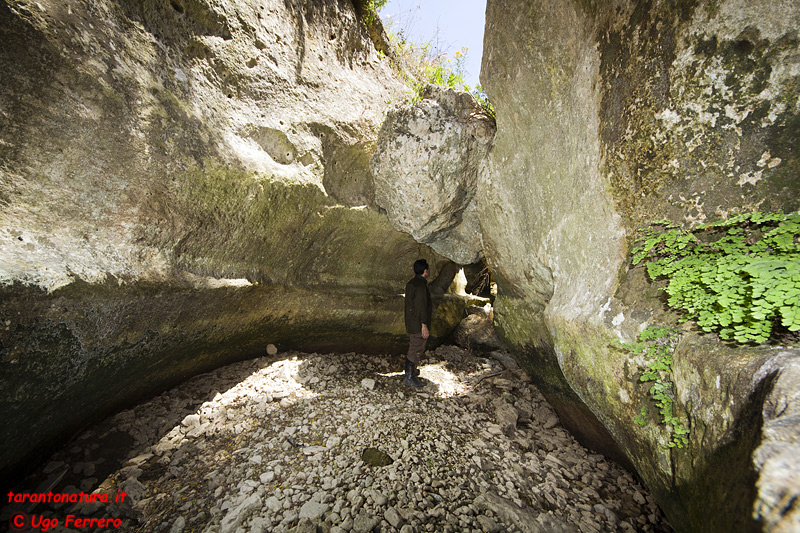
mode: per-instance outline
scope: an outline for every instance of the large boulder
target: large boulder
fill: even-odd
[[[797,395],[800,384],[779,376],[800,357],[798,347],[738,347],[719,342],[715,335],[700,335],[689,326],[675,352],[673,370],[678,412],[691,431],[687,448],[667,448],[667,430],[656,425],[638,426],[632,421],[647,400],[647,387],[638,382],[639,366],[617,342],[631,342],[645,326],[675,322],[641,267],[631,268],[628,251],[637,229],[651,221],[667,218],[690,227],[732,213],[756,209],[797,210],[800,189],[798,73],[800,69],[799,2],[703,1],[688,3],[548,1],[541,2],[489,0],[481,80],[497,112],[497,134],[476,193],[484,253],[498,284],[495,317],[499,333],[558,411],[562,422],[586,443],[633,466],[648,484],[675,528],[682,531],[771,529],[785,531],[797,529],[797,516],[790,504],[800,493],[797,459],[789,459],[799,427],[795,416],[780,416],[774,406]],[[771,388],[777,378],[781,392]]]
[[[376,202],[387,214],[394,227],[411,235],[419,242],[429,244],[435,251],[459,264],[469,265],[482,259],[481,237],[475,197],[479,175],[479,167],[486,155],[495,131],[493,119],[484,113],[477,101],[467,92],[427,85],[420,103],[401,106],[389,113],[380,131],[377,149],[371,160],[371,169],[374,177]]]

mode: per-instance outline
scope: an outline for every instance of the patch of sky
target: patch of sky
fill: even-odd
[[[465,83],[471,87],[478,85],[483,46],[486,4],[486,0],[389,0],[379,11],[381,19],[388,30],[418,45],[430,44],[434,55],[444,55],[454,60],[457,52],[462,52],[466,47],[466,58],[463,65]]]

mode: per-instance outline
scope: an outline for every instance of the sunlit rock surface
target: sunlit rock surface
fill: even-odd
[[[408,104],[390,112],[381,129],[375,154],[371,160],[376,203],[384,209],[394,227],[411,235],[419,242],[428,244],[440,254],[460,264],[476,263],[482,256],[481,236],[475,198],[480,167],[495,132],[493,119],[483,112],[480,106],[470,94],[428,85],[422,100],[415,105]]]
[[[477,195],[485,255],[497,279],[496,326],[570,429],[595,448],[628,458],[660,501],[673,526],[684,531],[713,530],[796,529],[796,512],[775,502],[795,502],[800,490],[797,459],[787,462],[782,434],[769,428],[778,421],[761,421],[765,401],[779,403],[770,393],[772,380],[799,354],[797,348],[730,346],[687,330],[675,354],[674,370],[679,412],[692,432],[687,449],[667,449],[668,432],[661,426],[636,426],[632,419],[647,402],[647,387],[638,382],[639,367],[615,342],[632,340],[646,325],[675,323],[640,267],[632,269],[626,253],[639,226],[665,217],[689,226],[743,210],[798,209],[798,78],[800,59],[796,29],[800,20],[800,3],[747,1],[699,2],[677,4],[630,2],[517,2],[489,0],[481,80],[497,112],[497,133]],[[785,417],[780,425],[798,433],[797,421]],[[798,384],[778,377],[783,386],[797,392]],[[750,455],[761,440],[762,446],[755,462]],[[788,469],[792,475],[780,475],[776,468]]]

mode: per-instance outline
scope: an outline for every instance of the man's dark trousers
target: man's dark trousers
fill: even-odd
[[[409,348],[407,355],[407,359],[412,362],[415,366],[418,365],[420,358],[424,353],[427,342],[427,339],[423,338],[421,333],[414,334],[410,334]]]

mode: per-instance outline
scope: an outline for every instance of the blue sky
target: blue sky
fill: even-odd
[[[451,58],[464,46],[468,47],[466,84],[473,86],[479,83],[480,66],[483,46],[486,0],[390,0],[379,13],[384,24],[388,27],[392,22],[391,31],[396,32],[402,29],[407,39],[417,44],[432,42],[439,52],[444,53]]]

